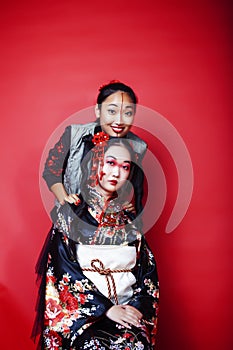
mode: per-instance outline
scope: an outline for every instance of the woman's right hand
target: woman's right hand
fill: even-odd
[[[114,305],[106,312],[106,316],[113,321],[127,328],[131,328],[131,324],[132,325],[136,327],[140,327],[140,321],[142,317],[143,316],[141,312],[134,307],[129,305]]]
[[[78,205],[80,202],[80,200],[77,194],[69,194],[71,195],[67,195],[64,199],[64,201],[69,202],[67,203]]]
[[[50,189],[53,193],[61,205],[64,205],[66,201],[67,202],[71,204],[75,204],[78,205],[80,201],[80,200],[77,194],[67,194],[63,184],[61,183],[57,183],[53,185],[52,185]]]

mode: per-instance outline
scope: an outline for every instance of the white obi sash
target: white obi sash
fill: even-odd
[[[113,302],[117,303],[114,297],[114,284],[115,286],[115,290],[119,304],[127,303],[134,293],[132,287],[136,282],[135,277],[131,271],[124,271],[133,269],[136,263],[136,248],[133,246],[99,245],[85,245],[77,244],[77,259],[82,269],[85,276],[92,281],[101,293],[112,300]],[[86,269],[90,269],[92,271],[87,271]],[[115,270],[117,270],[124,270],[121,272]]]

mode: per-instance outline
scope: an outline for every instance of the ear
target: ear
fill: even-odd
[[[96,104],[95,109],[95,114],[97,119],[100,118],[100,110],[98,106],[98,104]]]

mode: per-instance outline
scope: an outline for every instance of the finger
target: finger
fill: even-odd
[[[130,305],[124,305],[124,309],[128,311],[126,312],[131,312],[142,316],[142,313],[136,308]]]
[[[72,197],[74,201],[73,203],[76,205],[78,205],[81,201],[77,195],[76,194],[72,194]]]
[[[76,200],[79,199],[78,195],[74,194],[70,194],[71,197]]]
[[[70,194],[69,197],[71,200],[76,201],[78,198],[78,196],[74,194]]]
[[[132,316],[134,317],[130,316],[125,316],[124,319],[124,321],[136,327],[139,327],[140,325],[140,319],[138,317]]]
[[[139,312],[134,313],[136,312],[130,312],[129,310],[129,314],[132,318],[141,319],[142,318],[142,314]]]
[[[126,201],[126,202],[123,203],[123,208],[126,209],[132,206],[132,203]]]
[[[68,196],[64,198],[64,202],[65,201],[71,204],[73,203],[73,200]]]
[[[128,315],[134,319],[141,320],[141,319],[143,316],[141,312],[135,308],[133,307],[127,307],[125,310]]]
[[[126,202],[128,203],[124,205],[123,208],[124,210],[128,212],[132,212],[135,213],[135,209],[133,205],[133,204]]]
[[[81,202],[80,201],[79,197],[75,194],[71,194],[68,196],[64,198],[66,199],[63,199],[71,204],[73,204],[77,205]]]
[[[122,320],[118,320],[118,322],[116,322],[123,326],[129,329],[131,329],[132,328],[129,323],[126,322]]]
[[[142,313],[135,307],[130,305],[124,305],[124,307],[123,305],[124,309],[131,310],[137,313],[141,313],[140,314]]]

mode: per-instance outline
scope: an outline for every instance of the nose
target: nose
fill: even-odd
[[[119,111],[116,116],[115,121],[115,123],[119,125],[120,123],[121,125],[123,120],[122,115],[122,111]]]
[[[114,167],[112,171],[112,175],[115,177],[119,177],[120,173],[120,169],[118,165],[114,166]]]

